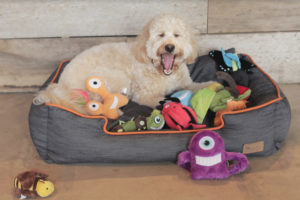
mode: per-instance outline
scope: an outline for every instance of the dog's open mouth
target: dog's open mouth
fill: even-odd
[[[161,61],[163,69],[163,71],[165,75],[169,75],[171,74],[173,70],[174,62],[176,56],[173,54],[166,53],[161,55]]]

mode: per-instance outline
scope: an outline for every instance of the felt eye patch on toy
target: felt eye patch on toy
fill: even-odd
[[[188,170],[191,174],[191,178],[195,180],[206,179],[224,179],[232,175],[245,171],[248,165],[248,161],[246,156],[240,153],[230,152],[226,152],[223,139],[216,132],[205,130],[194,135],[191,140],[188,148],[189,150],[183,152],[178,155],[178,159],[177,164],[182,167]]]
[[[125,96],[121,94],[117,93],[110,93],[107,89],[103,80],[99,77],[92,77],[86,80],[86,87],[88,91],[95,93],[101,96],[103,100],[103,103],[96,101],[91,101],[87,102],[86,107],[90,115],[102,115],[106,116],[111,119],[117,119],[119,116],[118,109],[123,106],[125,106],[128,102],[128,98]]]

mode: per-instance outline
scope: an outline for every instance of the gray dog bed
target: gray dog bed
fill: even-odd
[[[81,116],[75,112],[61,107],[57,105],[47,104],[39,106],[32,105],[29,114],[29,123],[32,140],[38,152],[42,159],[49,163],[109,163],[132,162],[146,162],[175,161],[179,152],[186,150],[189,140],[198,130],[189,130],[181,131],[167,130],[144,132],[122,135],[108,131],[116,122],[110,121],[100,116],[94,117]],[[285,138],[289,128],[291,115],[288,100],[276,84],[269,76],[256,66],[249,75],[249,86],[252,90],[252,94],[250,100],[252,106],[245,110],[223,115],[224,125],[216,128],[207,128],[216,131],[223,137],[227,151],[242,152],[250,156],[268,156],[279,150]],[[192,79],[197,82],[211,80],[215,80],[216,62],[206,55],[198,58],[195,63],[189,66]],[[131,102],[128,106],[124,107],[125,117],[129,118],[133,116],[149,114],[151,109]],[[43,88],[52,82],[57,82],[60,74],[63,70],[67,66],[68,62],[64,62],[59,66],[42,87]],[[243,55],[239,55],[241,59],[250,60],[249,56]]]

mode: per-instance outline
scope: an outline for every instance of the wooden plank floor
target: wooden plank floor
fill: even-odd
[[[263,158],[249,158],[250,164],[246,172],[221,181],[192,181],[186,171],[178,167],[173,163],[131,164],[94,164],[64,165],[48,164],[40,159],[31,141],[28,125],[28,113],[33,94],[0,94],[0,101],[2,105],[0,111],[0,131],[1,135],[0,146],[0,169],[1,173],[0,184],[0,199],[6,200],[15,199],[12,195],[13,186],[12,182],[15,175],[22,171],[34,168],[48,173],[55,184],[56,190],[50,200],[74,200],[93,199],[116,200],[125,199],[138,200],[157,199],[174,200],[178,199],[183,200],[208,199],[212,200],[229,199],[251,199],[300,199],[300,161],[299,157],[300,151],[300,136],[299,132],[300,126],[300,99],[300,84],[292,85],[280,85],[290,101],[292,109],[292,124],[285,143],[280,151],[271,156]]]

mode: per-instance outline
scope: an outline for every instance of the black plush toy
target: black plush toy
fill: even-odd
[[[233,68],[225,64],[223,57],[222,52],[217,50],[214,50],[209,52],[209,56],[213,59],[214,59],[217,64],[217,67],[219,71],[223,71],[226,72],[231,73],[233,72]],[[248,73],[251,73],[250,69],[255,67],[256,66],[252,63],[244,59],[240,59],[241,67],[241,69],[239,69]]]
[[[233,78],[237,84],[247,87],[249,86],[248,82],[249,82],[248,74],[250,74],[252,73],[251,68],[254,68],[255,66],[254,64],[249,61],[248,61],[243,58],[239,58],[238,63],[239,61],[239,68],[235,70],[234,67],[230,66],[227,66],[229,65],[225,63],[225,59],[224,56],[229,55],[230,57],[230,54],[233,55],[233,53],[228,53],[234,51],[234,49],[230,49],[225,52],[226,51],[221,52],[223,51],[214,50],[209,52],[209,56],[216,62],[218,72],[219,71],[221,71],[229,73]]]

